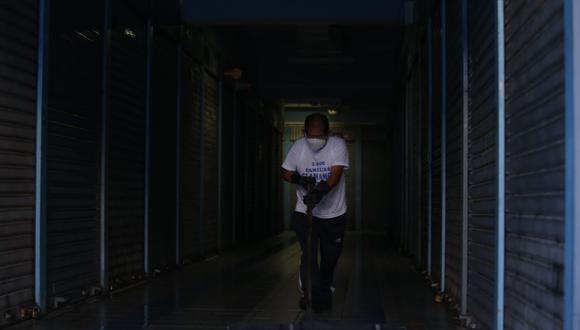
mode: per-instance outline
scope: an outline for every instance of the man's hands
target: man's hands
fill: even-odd
[[[312,191],[310,192],[303,198],[303,202],[308,206],[312,206],[313,207],[319,203],[325,195],[329,192],[331,188],[330,187],[326,181],[320,181]]]
[[[282,178],[288,182],[299,185],[308,191],[311,186],[317,185],[303,198],[303,202],[308,205],[310,202],[312,207],[319,203],[330,190],[339,183],[345,166],[332,166],[330,175],[326,181],[322,181],[316,184],[314,177],[302,176],[296,171],[289,171],[282,168]]]
[[[307,190],[311,187],[313,187],[316,183],[316,181],[314,177],[300,175],[298,172],[293,172],[292,175],[291,179],[291,183],[297,184]]]

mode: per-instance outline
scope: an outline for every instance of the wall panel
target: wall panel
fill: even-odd
[[[34,242],[35,154],[36,88],[38,10],[36,0],[13,0],[0,3],[0,59],[0,316],[9,310],[16,315],[18,306],[34,304]],[[6,323],[5,318],[0,318],[0,327]]]
[[[506,172],[506,302],[506,328],[513,329],[529,328],[554,329],[563,327],[563,287],[564,195],[564,94],[563,1],[535,2],[512,0],[506,2]]]

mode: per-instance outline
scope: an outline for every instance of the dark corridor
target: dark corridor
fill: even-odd
[[[82,0],[0,0],[0,328],[48,329],[452,329],[580,329],[580,139],[580,5],[577,0],[356,0],[251,0]],[[281,180],[281,166],[291,147],[305,137],[304,119],[315,112],[327,116],[331,135],[342,149],[346,206],[335,217],[347,216],[345,246],[335,271],[336,289],[331,310],[311,314],[300,309],[297,275],[300,250],[290,224],[298,186]]]

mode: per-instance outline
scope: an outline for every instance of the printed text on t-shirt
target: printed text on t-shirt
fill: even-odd
[[[318,161],[314,162],[311,162],[311,166],[305,168],[305,172],[301,175],[315,177],[316,181],[327,180],[330,175],[331,169],[331,167],[326,165],[326,161]]]

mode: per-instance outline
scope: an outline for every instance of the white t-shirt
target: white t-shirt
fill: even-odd
[[[335,136],[330,136],[325,146],[317,152],[313,151],[309,146],[307,141],[304,137],[297,140],[290,149],[282,166],[285,170],[292,171],[296,171],[303,176],[311,176],[315,177],[317,182],[324,180],[326,181],[330,175],[332,166],[343,166],[346,170],[349,165],[349,160],[347,147],[345,142],[342,138]],[[345,178],[343,174],[338,183],[321,201],[313,210],[313,216],[324,219],[334,218],[345,214],[347,210],[345,195]],[[307,207],[303,202],[303,198],[307,192],[304,188],[298,186],[296,190],[297,201],[295,211],[303,213],[307,213]]]

